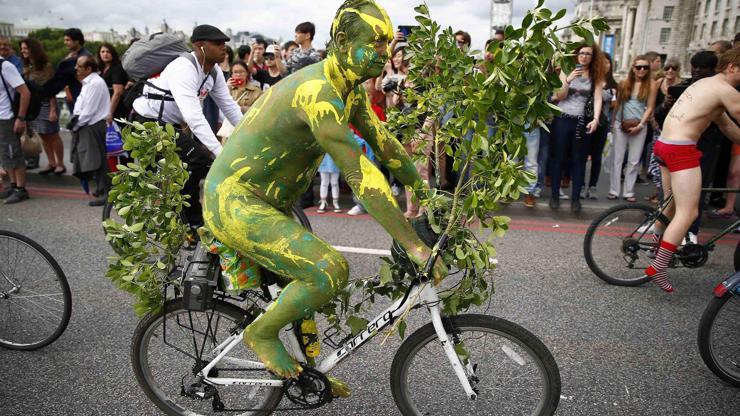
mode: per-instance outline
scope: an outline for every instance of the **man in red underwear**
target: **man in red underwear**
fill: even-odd
[[[656,230],[656,241],[660,241],[660,246],[652,265],[644,271],[660,288],[669,293],[673,291],[673,287],[667,277],[666,270],[674,253],[697,216],[702,182],[700,163],[701,153],[696,147],[697,141],[702,133],[712,122],[716,123],[724,134],[736,143],[740,143],[740,128],[734,120],[740,120],[740,93],[735,89],[740,83],[740,48],[735,48],[722,55],[719,62],[717,75],[702,79],[694,83],[684,92],[673,106],[665,121],[661,136],[655,145],[654,152],[660,163],[665,195],[673,192],[673,202],[666,212],[671,221],[660,238],[660,230]]]

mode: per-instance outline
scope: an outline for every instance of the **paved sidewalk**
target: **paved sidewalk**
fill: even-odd
[[[560,209],[556,211],[550,209],[548,205],[550,193],[550,189],[543,189],[542,196],[538,199],[536,207],[532,208],[524,207],[523,196],[519,200],[503,206],[500,214],[504,215],[550,217],[558,219],[593,219],[606,209],[616,205],[626,203],[625,199],[610,200],[606,198],[609,186],[609,175],[602,171],[597,187],[599,196],[597,200],[582,199],[582,212],[578,214],[573,214],[570,209],[570,200],[561,200]],[[32,186],[55,187],[60,186],[81,188],[79,180],[71,174],[70,152],[71,148],[71,133],[62,128],[61,135],[64,144],[65,162],[68,170],[66,174],[59,176],[53,174],[42,176],[37,174],[39,169],[29,170],[28,182]],[[655,186],[651,183],[635,185],[635,193],[638,203],[647,203],[645,198],[655,193]],[[340,200],[340,204],[345,211],[350,209],[354,205],[349,194],[343,191]],[[39,164],[41,168],[47,165],[46,155],[42,152]],[[717,225],[726,224],[727,220],[721,221],[711,220],[707,225]],[[399,205],[405,208],[405,199],[403,193],[398,197]],[[318,181],[314,182],[314,192],[318,197]],[[563,191],[570,196],[570,187]],[[590,162],[587,166],[586,172],[590,172]]]

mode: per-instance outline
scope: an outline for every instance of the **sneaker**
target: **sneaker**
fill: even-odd
[[[536,198],[540,198],[541,196],[542,190],[539,188],[535,188],[532,193],[532,195]]]
[[[334,213],[338,213],[342,212],[342,211],[337,200],[334,200],[333,203],[333,211]]]
[[[526,194],[524,200],[524,205],[529,208],[532,208],[536,206],[536,200],[535,196],[531,194]]]
[[[589,187],[587,195],[588,195],[588,199],[595,200],[599,199],[598,198],[597,187],[593,186],[591,187]]]
[[[9,186],[6,185],[4,189],[1,191],[0,192],[0,199],[5,199],[9,197],[14,191],[14,186],[11,185]]]
[[[317,209],[317,213],[325,213],[326,211],[327,203],[325,200],[321,200]]]
[[[587,189],[584,187],[580,190],[579,199],[586,199],[587,197]]]
[[[10,196],[6,199],[5,200],[5,204],[11,204],[21,202],[21,201],[29,199],[29,195],[27,191],[28,190],[22,189],[24,190],[15,189]]]
[[[559,195],[560,195],[559,199],[568,200],[569,198],[569,196],[568,195],[564,193],[562,189],[559,190]]]
[[[554,198],[551,198],[549,202],[549,207],[554,210],[560,209],[559,208],[560,204],[558,199]]]
[[[355,216],[363,214],[367,213],[366,212],[360,205],[355,205],[354,207],[350,209],[347,213],[348,215]]]
[[[400,188],[395,184],[394,183],[391,187],[391,191],[392,195],[397,197],[398,196],[400,195]]]
[[[691,232],[688,232],[687,234],[689,242],[693,244],[698,244],[698,236],[695,234]]]

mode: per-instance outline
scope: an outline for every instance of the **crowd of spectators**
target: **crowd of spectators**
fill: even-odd
[[[551,120],[547,128],[533,127],[525,133],[528,153],[523,166],[536,177],[524,196],[524,205],[532,208],[549,188],[549,208],[559,209],[561,200],[570,200],[571,211],[581,211],[581,200],[620,199],[636,203],[635,186],[653,183],[656,191],[645,199],[654,204],[662,198],[660,172],[652,155],[653,143],[660,134],[662,124],[675,99],[673,89],[713,74],[719,55],[739,44],[737,35],[733,42],[723,40],[712,43],[711,50],[698,52],[691,60],[691,79],[682,80],[680,60],[649,51],[634,58],[629,71],[619,83],[615,79],[611,57],[594,45],[581,45],[574,52],[575,69],[569,73],[557,70],[563,87],[553,92],[551,101],[563,111]],[[72,173],[88,184],[93,184],[91,205],[102,205],[109,185],[108,173],[116,165],[105,155],[105,131],[116,119],[129,117],[122,98],[132,84],[122,66],[119,54],[113,45],[104,42],[94,54],[84,48],[85,40],[80,29],[67,29],[63,40],[70,53],[55,68],[48,59],[40,42],[32,38],[23,39],[15,45],[0,36],[0,57],[11,65],[3,64],[2,71],[9,88],[19,88],[18,81],[41,86],[45,96],[38,116],[22,127],[14,123],[15,115],[10,112],[10,94],[0,89],[0,142],[4,145],[1,175],[10,178],[2,193],[6,203],[21,202],[29,197],[25,187],[25,166],[18,166],[18,157],[7,143],[27,129],[40,135],[48,164],[39,168],[39,175],[62,175],[67,171],[59,123],[60,108],[55,95],[65,91],[64,103],[74,117],[69,129],[73,132],[71,165]],[[324,53],[314,47],[315,26],[308,21],[295,26],[295,40],[280,45],[258,38],[234,51],[227,47],[226,58],[218,64],[231,98],[244,114],[265,91],[291,74],[322,59]],[[403,106],[403,89],[409,86],[406,78],[409,70],[404,33],[398,32],[390,45],[391,57],[381,76],[364,84],[374,109],[383,121],[389,109]],[[740,180],[740,148],[734,145],[715,128],[709,128],[699,143],[705,185],[737,187]],[[431,148],[431,125],[445,122],[444,110],[437,118],[431,116],[407,146],[408,152],[421,152],[427,156],[427,162],[416,163],[422,177],[429,180],[431,170],[438,169],[439,187],[448,187],[455,175],[445,154],[435,155]],[[328,156],[320,168],[320,193],[317,201],[312,188],[300,197],[299,204],[305,208],[319,203],[319,212],[325,212],[330,203],[332,211],[339,212],[339,188],[339,170]],[[201,106],[210,127],[223,143],[235,128],[208,95]],[[734,193],[702,199],[718,206],[709,214],[725,218],[734,216]],[[466,52],[471,46],[471,36],[459,30],[455,35],[457,46]],[[405,215],[410,218],[421,214],[407,191]],[[607,193],[600,195],[598,185],[602,172],[609,176]],[[395,197],[402,192],[392,176],[388,175]],[[364,213],[362,206],[357,203],[348,212],[352,215]],[[504,32],[498,31],[485,45],[504,38]],[[491,59],[490,51],[485,51],[483,59]],[[332,201],[326,201],[331,187]]]

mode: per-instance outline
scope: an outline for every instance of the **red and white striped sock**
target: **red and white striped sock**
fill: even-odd
[[[664,240],[660,244],[656,257],[651,265],[645,271],[646,275],[663,290],[669,293],[673,292],[673,287],[667,276],[667,269],[677,248],[677,246]]]

